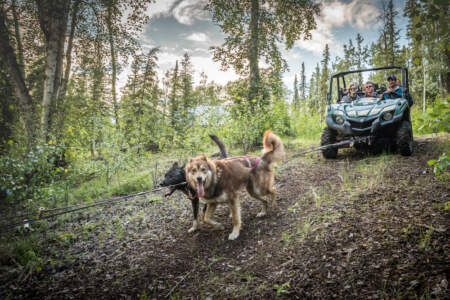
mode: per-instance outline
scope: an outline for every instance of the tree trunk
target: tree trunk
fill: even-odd
[[[257,99],[259,92],[259,85],[260,81],[258,61],[259,57],[259,36],[258,38],[259,24],[260,13],[259,6],[259,0],[252,0],[251,3],[250,36],[249,62],[250,70],[250,76],[249,99],[250,103],[253,103],[253,100]]]
[[[442,97],[444,98],[449,94],[450,88],[450,51],[447,43],[444,52],[444,62],[446,66],[445,70],[441,73],[441,75]]]
[[[426,108],[426,75],[425,60],[425,56],[424,53],[422,57],[423,73],[423,112],[425,112]]]
[[[107,20],[108,34],[109,38],[110,50],[111,57],[112,73],[112,82],[111,86],[112,92],[112,97],[114,113],[116,125],[117,130],[120,131],[120,125],[119,123],[118,108],[116,90],[117,65],[116,61],[116,57],[113,32],[112,24],[113,12],[114,1],[112,0],[108,3],[107,13],[108,11]]]
[[[6,26],[6,17],[2,8],[0,14],[0,53],[4,60],[13,85],[14,87],[16,96],[18,100],[27,136],[28,145],[32,145],[34,134],[33,130],[32,111],[32,99],[27,88],[19,65],[17,62],[17,58],[11,45],[10,44],[10,39],[9,32]]]
[[[14,22],[15,32],[15,37],[17,45],[18,56],[19,60],[19,66],[22,77],[25,79],[24,65],[24,61],[23,48],[21,40],[19,24],[17,11],[16,8],[16,2],[17,1],[13,0],[11,4]]]
[[[57,98],[61,81],[63,52],[65,39],[65,33],[67,25],[68,5],[71,1],[61,0],[50,0],[44,1],[36,1],[38,7],[40,24],[41,28],[44,33],[46,41],[46,52],[45,75],[43,87],[43,93],[41,119],[41,130],[42,138],[46,140],[48,139],[50,123],[51,123],[51,110]]]
[[[71,20],[71,26],[65,57],[66,61],[66,65],[63,80],[62,78],[61,86],[58,98],[58,104],[57,111],[59,111],[60,115],[59,117],[58,128],[61,129],[63,128],[65,119],[65,115],[64,102],[67,91],[67,87],[70,75],[71,67],[71,62],[74,36],[78,18],[79,5],[80,1],[75,1],[72,9]]]

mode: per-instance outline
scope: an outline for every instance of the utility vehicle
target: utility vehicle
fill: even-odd
[[[358,150],[369,151],[376,153],[386,147],[399,151],[402,156],[410,156],[413,151],[413,135],[411,123],[410,110],[412,100],[409,94],[408,69],[404,67],[394,66],[383,67],[342,72],[334,75],[330,79],[325,121],[327,126],[323,130],[321,138],[322,153],[325,158],[337,158],[338,148],[354,147]],[[401,73],[401,79],[402,95],[395,98],[386,100],[375,97],[367,97],[365,93],[358,88],[357,94],[359,98],[349,103],[343,103],[344,92],[346,87],[345,75],[367,72],[365,76],[379,71],[384,74]],[[386,90],[386,86],[382,83],[378,89],[378,83],[374,83],[377,93],[382,95]],[[388,76],[383,76],[384,83]]]

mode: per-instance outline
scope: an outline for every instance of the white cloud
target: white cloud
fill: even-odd
[[[175,18],[182,24],[187,25],[191,25],[197,20],[206,21],[204,20],[209,20],[209,14],[204,8],[207,3],[207,0],[185,0],[180,2],[172,7],[172,12]]]
[[[170,9],[177,0],[167,0],[163,1],[158,1],[155,3],[150,4],[147,10],[147,14],[152,18],[153,17],[158,17],[163,15],[166,16],[170,14]]]
[[[323,23],[332,27],[341,27],[347,24],[357,27],[359,29],[366,29],[372,27],[377,21],[378,16],[380,15],[380,11],[376,6],[374,1],[365,0],[367,1],[353,0],[347,4],[336,0],[321,0],[322,10],[320,20]]]
[[[191,61],[194,67],[195,72],[194,75],[194,85],[198,84],[200,81],[200,76],[201,72],[205,72],[208,77],[208,81],[213,81],[220,84],[225,84],[229,81],[238,79],[240,77],[231,70],[225,71],[220,71],[220,63],[212,61],[212,55],[206,56],[191,56]],[[158,56],[159,60],[159,70],[160,78],[168,70],[174,68],[176,60],[181,61],[182,57],[183,56],[172,53],[166,52],[160,52]]]
[[[191,34],[184,39],[197,42],[205,42],[209,41],[209,37],[204,33],[198,32]]]
[[[367,29],[376,25],[380,12],[373,1],[365,0],[366,1],[354,0],[348,3],[343,3],[337,0],[321,0],[321,14],[316,20],[317,28],[311,32],[312,37],[311,40],[302,40],[296,42],[296,46],[306,50],[312,51],[316,55],[321,56],[326,43],[330,48],[330,52],[337,55],[342,55],[342,46],[340,42],[336,40],[333,33],[333,29],[347,25],[361,29]]]
[[[212,55],[208,56],[210,57],[196,56],[191,57],[192,62],[196,71],[194,75],[194,81],[197,85],[200,81],[200,76],[201,72],[205,72],[208,77],[208,81],[213,81],[216,83],[223,85],[230,81],[236,80],[240,77],[231,69],[227,71],[220,71],[221,67],[219,62],[214,62],[212,59]]]
[[[173,15],[178,22],[185,25],[191,25],[197,20],[203,21],[206,20],[210,20],[209,13],[204,8],[207,3],[207,0],[166,0],[162,1],[158,1],[155,3],[150,5],[148,9],[148,13],[150,17],[168,16]]]
[[[311,51],[317,56],[321,56],[326,44],[329,44],[330,52],[338,55],[342,55],[342,47],[338,41],[334,37],[331,26],[328,25],[319,20],[317,22],[317,29],[311,31],[311,40],[301,40],[296,42],[295,45],[300,48]]]

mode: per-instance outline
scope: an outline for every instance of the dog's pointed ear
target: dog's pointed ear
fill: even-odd
[[[192,158],[190,158],[189,161],[189,163],[192,163],[194,159]]]
[[[207,158],[205,154],[202,154],[200,158],[203,160],[207,161]]]
[[[178,167],[178,162],[174,162],[173,167]]]

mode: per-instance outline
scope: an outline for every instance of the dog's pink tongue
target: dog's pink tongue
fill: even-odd
[[[197,183],[197,192],[199,197],[204,197],[205,194],[204,189],[203,183]]]

